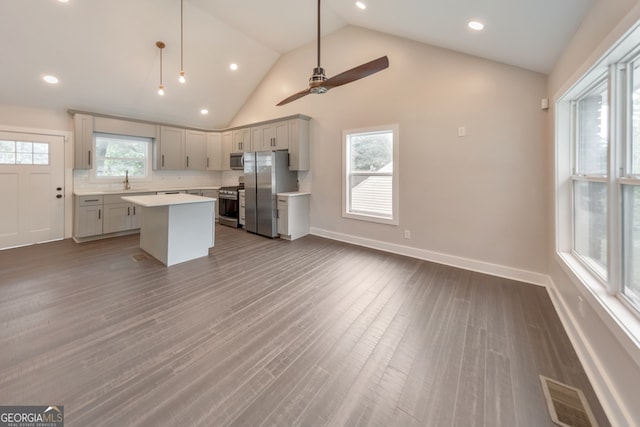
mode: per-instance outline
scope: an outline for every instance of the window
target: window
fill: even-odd
[[[344,166],[343,199],[343,216],[345,217],[398,225],[398,129],[397,125],[382,127],[345,131],[344,136],[343,162]]]
[[[121,178],[128,172],[129,178],[146,178],[149,174],[149,155],[151,142],[151,138],[145,138],[121,135],[103,134],[95,133],[95,148],[96,158],[95,177],[99,179],[104,179],[114,177]]]
[[[635,51],[616,51],[596,66],[558,101],[557,174],[558,178],[559,234],[559,253],[570,254],[573,258],[562,258],[569,262],[575,262],[587,268],[580,278],[586,286],[598,286],[624,303],[636,314],[640,313],[640,54],[635,46]]]
[[[0,164],[21,165],[49,165],[50,160],[49,155],[49,144],[40,142],[15,141],[11,140],[0,140]]]

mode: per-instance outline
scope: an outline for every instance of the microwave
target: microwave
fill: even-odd
[[[243,153],[231,153],[230,156],[230,169],[235,170],[244,170],[244,164]]]

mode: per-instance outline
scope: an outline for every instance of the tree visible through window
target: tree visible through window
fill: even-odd
[[[95,141],[96,151],[96,177],[122,177],[128,172],[129,177],[146,177],[150,142],[149,138],[142,138],[116,135],[96,134]]]

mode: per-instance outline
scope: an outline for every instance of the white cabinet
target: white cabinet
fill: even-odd
[[[239,190],[239,225],[244,226],[246,222],[245,219],[245,190]]]
[[[189,170],[207,170],[207,140],[205,132],[192,130],[186,130],[185,135],[185,168]]]
[[[242,128],[238,129],[232,131],[233,139],[232,148],[232,152],[236,153],[241,152],[248,152],[252,151],[251,142],[251,128]]]
[[[103,202],[104,215],[103,230],[103,234],[113,233],[139,229],[140,227],[140,208],[131,203],[123,201],[121,197],[131,193],[125,193],[119,194],[105,195]],[[147,195],[155,193],[136,193],[136,195]]]
[[[279,237],[290,240],[294,240],[308,234],[310,229],[310,194],[301,192],[293,192],[291,193],[279,193],[277,196],[277,201],[278,219],[277,224]]]
[[[155,144],[155,169],[168,170],[177,170],[184,169],[184,164],[185,154],[184,150],[185,142],[185,129],[166,126],[160,126],[159,137]]]
[[[233,131],[222,132],[222,165],[221,170],[226,171],[231,170],[230,165],[230,155],[233,151]]]
[[[94,117],[90,115],[77,113],[74,116],[74,169],[91,169],[93,165],[93,143],[94,121]]]
[[[288,141],[289,159],[289,170],[296,171],[304,171],[309,170],[310,166],[309,153],[309,119],[296,118],[288,120],[288,127],[289,137]]]
[[[253,127],[251,137],[253,151],[262,151],[285,150],[289,148],[289,134],[287,121],[282,121]]]
[[[206,135],[206,151],[207,155],[206,164],[206,169],[209,170],[216,171],[223,170],[223,165],[222,158],[223,154],[222,135],[220,132],[208,132]]]
[[[103,234],[103,196],[76,196],[74,206],[75,210],[74,221],[74,237],[79,237],[79,238]]]

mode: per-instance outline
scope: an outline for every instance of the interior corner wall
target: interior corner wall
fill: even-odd
[[[548,216],[551,223],[549,243],[549,272],[552,284],[550,293],[596,391],[613,426],[640,426],[640,407],[638,403],[638,385],[640,381],[640,365],[637,361],[640,354],[640,348],[631,355],[628,346],[623,345],[620,338],[623,333],[605,309],[576,282],[562,266],[561,261],[555,255],[555,190],[551,182]],[[626,31],[640,19],[640,3],[634,0],[597,0],[587,15],[567,48],[557,62],[549,76],[550,112],[549,140],[551,147],[548,163],[555,166],[554,150],[555,114],[554,104],[577,80],[589,70]],[[587,303],[580,308],[580,299]]]
[[[341,236],[347,240],[371,242],[436,259],[455,260],[458,265],[501,266],[514,271],[546,273],[547,227],[547,112],[540,109],[540,99],[546,97],[546,76],[519,68],[349,25],[322,39],[322,64],[328,77],[384,55],[388,56],[391,67],[376,74],[320,95],[310,95],[281,107],[274,105],[289,95],[305,88],[316,61],[315,43],[282,55],[233,120],[233,126],[299,113],[311,116],[311,171],[303,176],[311,192],[311,227],[322,235]],[[399,124],[400,154],[399,158],[400,200],[399,227],[342,218],[342,199],[341,140],[343,130],[388,124]],[[466,137],[458,137],[458,127],[466,127]],[[403,239],[404,230],[411,230],[411,240]]]

